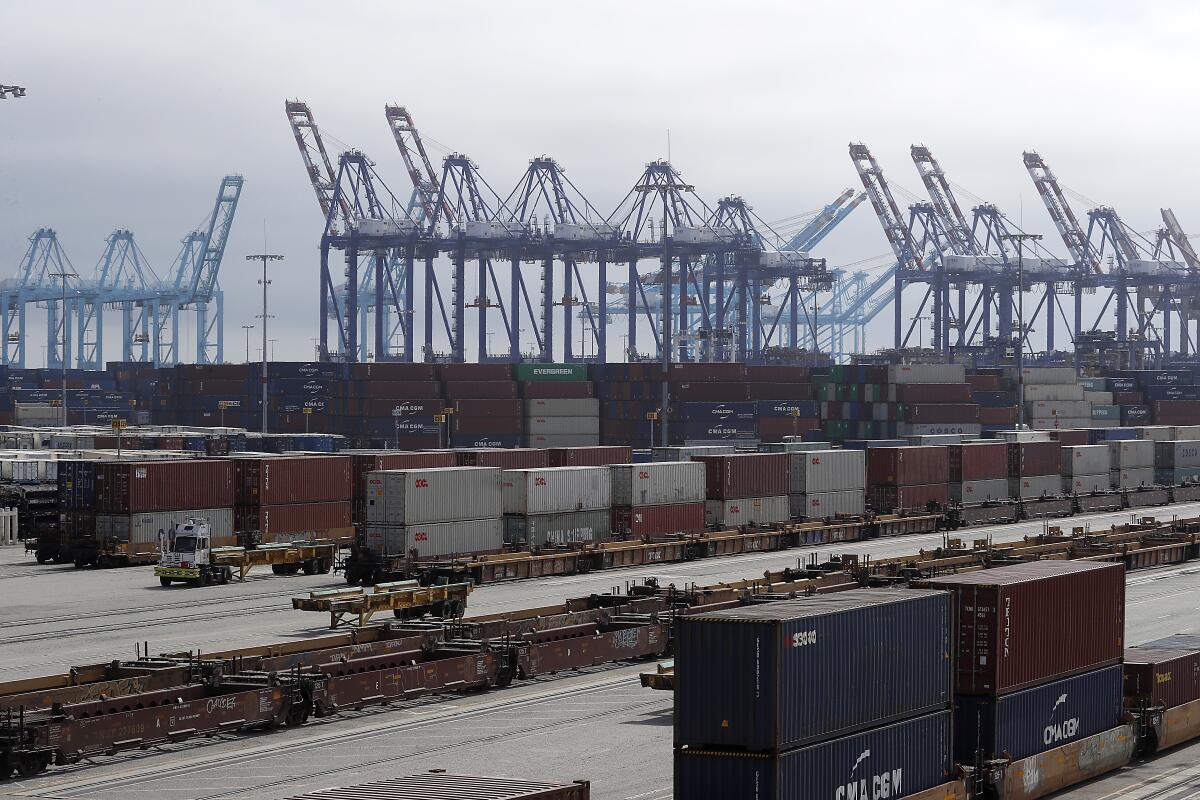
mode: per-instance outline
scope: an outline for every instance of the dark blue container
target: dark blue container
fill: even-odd
[[[1109,391],[1122,392],[1134,391],[1137,386],[1136,380],[1132,378],[1120,377],[1112,377],[1107,380]]]
[[[1121,412],[1121,417],[1122,423],[1127,425],[1141,423],[1149,422],[1152,416],[1150,406],[1139,405],[1137,406],[1123,406]]]
[[[653,462],[653,455],[652,450],[646,449],[636,449],[632,451],[632,463],[649,463]]]
[[[687,748],[674,751],[674,797],[678,800],[879,800],[906,797],[951,781],[951,712],[944,711],[782,753],[752,753],[729,750],[709,751]]]
[[[754,421],[757,413],[757,404],[753,402],[673,402],[670,408],[672,419],[687,422],[713,423],[717,422],[724,423],[734,421]]]
[[[775,418],[789,418],[795,416],[807,418],[814,418],[819,417],[819,403],[807,400],[778,400],[774,401],[758,401],[756,411],[758,417]]]
[[[1144,388],[1143,393],[1144,397],[1147,401],[1166,400],[1195,400],[1200,399],[1200,387],[1189,385],[1152,385]]]
[[[876,590],[864,589],[688,616],[679,619],[676,651],[675,744],[705,747],[732,747],[763,751],[788,749],[950,707],[951,697],[950,594],[926,590]]]
[[[457,435],[451,443],[457,448],[485,447],[490,448],[514,448],[520,446],[520,435],[499,434],[497,435]]]
[[[94,504],[95,470],[96,461],[85,461],[65,460],[59,462],[57,475],[58,489],[61,507],[68,510],[91,510]]]
[[[954,753],[956,761],[973,762],[978,751],[985,758],[999,757],[1004,754],[1013,759],[1021,759],[1086,738],[1117,726],[1122,716],[1123,669],[1120,664],[998,697],[958,695],[955,702],[955,734]]]
[[[753,420],[731,420],[709,423],[695,422],[671,422],[668,432],[672,442],[680,444],[686,441],[727,441],[750,440],[756,438],[756,427]]]

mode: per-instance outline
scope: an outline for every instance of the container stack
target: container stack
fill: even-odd
[[[907,446],[866,449],[868,504],[876,513],[887,514],[909,511],[923,511],[947,506],[949,502],[949,455],[945,446]]]
[[[1063,446],[1060,452],[1060,467],[1062,478],[1062,491],[1066,494],[1088,494],[1107,491],[1110,487],[1111,456],[1109,447],[1104,444]]]
[[[603,541],[611,536],[613,494],[612,469],[607,466],[575,466],[537,469],[507,470],[502,472],[502,501],[504,516],[504,540],[507,545],[534,548]]]
[[[612,466],[612,530],[614,534],[639,538],[674,533],[690,533],[702,531],[705,526],[706,470],[702,463],[690,461],[660,462],[618,465]]]
[[[701,456],[692,459],[704,465],[706,472],[706,526],[727,530],[750,525],[767,525],[786,522],[790,519],[788,454],[745,453],[729,455]]]
[[[1035,430],[1084,429],[1093,427],[1091,403],[1084,399],[1085,388],[1078,383],[1075,369],[1070,367],[1029,367],[1022,370],[1026,422]],[[1114,418],[1112,424],[1119,424],[1119,420]]]
[[[1122,668],[1125,604],[1125,580],[1123,564],[1049,560],[934,578],[926,582],[930,588],[949,590],[954,608],[952,642],[955,665],[955,759],[965,763],[1003,757],[1020,760],[1117,727],[1122,717]]]
[[[1008,479],[1007,444],[1003,442],[989,442],[950,445],[947,447],[948,463],[949,493],[952,500],[966,505],[1006,500],[1010,497]]]
[[[262,544],[301,541],[330,540],[349,544],[354,538],[352,498],[354,482],[352,457],[340,455],[318,456],[240,457],[233,460],[236,486],[235,528],[244,539],[244,544]]]
[[[678,626],[674,727],[675,797],[681,800],[733,800],[793,797],[837,798],[902,797],[931,789],[951,780],[951,611],[948,593],[902,589],[898,590],[854,590],[799,600],[763,604],[681,617]]]
[[[1163,485],[1179,485],[1200,483],[1200,440],[1155,441],[1155,460],[1156,482]]]
[[[1023,433],[1017,435],[1018,441],[1007,441],[1009,493],[1011,497],[1023,500],[1060,496],[1062,491],[1061,464],[1061,443],[1048,438],[1033,440]]]
[[[363,540],[370,551],[380,556],[408,556],[420,561],[470,553],[500,552],[504,545],[501,485],[501,470],[493,467],[451,467],[379,471],[368,473],[366,493],[366,525],[362,527]]]
[[[455,445],[469,447],[519,447],[522,443],[524,412],[510,366],[502,364],[474,364],[456,363],[438,365],[438,371],[448,408],[454,409],[449,424],[452,432],[448,440]]]
[[[1149,711],[1159,720],[1155,725],[1155,742],[1160,752],[1176,745],[1190,737],[1190,722],[1200,701],[1200,636],[1189,634],[1179,634],[1126,649],[1124,656],[1124,687],[1125,707],[1130,710]]]
[[[1128,439],[1124,440],[1107,441],[1105,445],[1109,448],[1110,470],[1110,488],[1122,490],[1132,490],[1156,485],[1155,466],[1155,443],[1147,440]]]
[[[456,453],[449,451],[426,451],[346,450],[340,454],[351,459],[352,479],[352,522],[357,525],[366,523],[366,489],[368,473],[383,470],[449,467],[459,465]]]
[[[525,428],[525,446],[539,448],[594,446],[600,445],[600,430],[599,401],[594,398],[537,398],[524,400]]]
[[[789,510],[793,519],[824,519],[843,515],[858,516],[864,514],[866,483],[866,450],[845,450],[815,449],[787,451],[789,477]]]

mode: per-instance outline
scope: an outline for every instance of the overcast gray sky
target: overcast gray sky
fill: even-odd
[[[1200,232],[1199,164],[1191,150],[1198,114],[1189,88],[1199,66],[1200,5],[1183,2],[745,2],[390,2],[38,2],[10,2],[0,32],[0,82],[28,87],[27,98],[0,102],[0,273],[12,275],[35,227],[54,227],[79,271],[90,273],[112,228],[130,227],[156,270],[166,274],[183,235],[207,215],[222,174],[240,171],[247,181],[221,279],[227,295],[227,358],[241,357],[241,325],[256,313],[255,278],[242,257],[264,245],[287,256],[275,282],[277,357],[309,358],[316,333],[317,246],[322,222],[283,112],[284,98],[306,99],[327,135],[368,152],[393,190],[408,196],[407,180],[383,116],[384,103],[404,103],[429,141],[468,153],[502,195],[514,185],[532,155],[551,154],[602,212],[613,209],[647,161],[664,155],[669,127],[673,163],[710,204],[726,193],[742,193],[768,222],[818,208],[857,180],[845,147],[850,140],[867,142],[895,184],[915,192],[921,185],[907,153],[911,143],[929,144],[955,182],[993,202],[1064,252],[1019,160],[1023,149],[1038,148],[1066,186],[1088,198],[1115,206],[1137,231],[1157,227],[1160,207],[1172,205],[1184,226]],[[869,205],[863,206],[820,247],[832,265],[855,262],[889,252]],[[891,323],[884,314],[872,344],[887,344]]]

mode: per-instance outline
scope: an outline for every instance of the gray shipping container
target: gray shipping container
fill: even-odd
[[[548,399],[530,399],[525,401],[525,411],[527,417],[550,417],[563,416],[576,417],[580,416],[589,417],[599,417],[600,413],[599,399],[593,398],[574,398]]]
[[[504,545],[504,533],[503,522],[499,517],[464,521],[444,522],[403,526],[384,526],[368,525],[363,527],[364,538],[371,552],[386,556],[398,556],[410,554],[415,549],[417,558],[423,559],[479,552],[492,552],[502,550]]]
[[[1148,467],[1154,468],[1155,462],[1155,445],[1153,441],[1145,440],[1108,441],[1110,456],[1110,470],[1124,470]]]
[[[599,434],[528,434],[524,435],[525,446],[546,449],[578,447],[589,447],[599,445]]]
[[[950,712],[940,712],[782,753],[750,753],[728,749],[711,751],[689,748],[674,751],[674,797],[680,800],[880,800],[907,797],[951,782],[952,721]]]
[[[690,461],[614,465],[610,468],[612,473],[612,505],[633,507],[700,502],[706,500],[706,470],[703,463]]]
[[[1171,438],[1175,440],[1200,440],[1200,425],[1180,425],[1178,426],[1172,426],[1172,434]]]
[[[211,537],[230,537],[234,536],[233,523],[233,512],[231,508],[211,508],[176,511],[150,512],[135,514],[97,514],[96,519],[96,531],[99,538],[110,538],[116,541],[134,544],[157,544],[160,532],[169,533],[178,524],[186,522],[190,518],[208,520]]]
[[[956,433],[948,433],[944,434],[914,435],[909,435],[905,437],[913,446],[930,446],[959,444],[970,438],[968,435]]]
[[[1162,441],[1156,442],[1155,466],[1160,469],[1171,469],[1185,467],[1200,467],[1200,440],[1181,440],[1179,441]]]
[[[863,489],[853,489],[845,491],[819,492],[804,494],[789,494],[790,514],[794,518],[818,519],[840,515],[862,515],[865,510],[865,497]]]
[[[1155,486],[1155,470],[1152,466],[1126,469],[1117,471],[1110,471],[1110,484],[1112,488],[1125,490],[1151,486]]]
[[[1021,370],[1021,381],[1027,385],[1075,384],[1078,380],[1076,370],[1072,367],[1026,367]],[[1015,369],[1006,371],[1015,382],[1017,376]]]
[[[1026,384],[1024,388],[1026,402],[1045,401],[1051,402],[1066,401],[1080,401],[1086,399],[1083,387],[1075,384]]]
[[[783,442],[762,442],[759,446],[759,452],[770,453],[796,453],[831,449],[830,442],[802,441],[785,441]]]
[[[1163,441],[1170,441],[1175,439],[1175,430],[1173,426],[1142,426],[1139,430],[1141,439],[1154,441],[1158,442]]]
[[[866,450],[848,449],[822,450],[789,454],[790,493],[810,493],[862,489],[866,486]]]
[[[1022,499],[1035,499],[1043,496],[1056,497],[1061,495],[1063,488],[1063,479],[1059,474],[1040,476],[1027,476],[1020,478],[1009,478],[1009,491],[1010,497]]]
[[[896,432],[898,436],[906,437],[917,436],[938,436],[952,434],[975,438],[979,437],[982,432],[982,424],[974,423],[902,423],[896,423]]]
[[[951,482],[949,486],[951,500],[967,504],[1001,500],[1006,500],[1010,498],[1009,480],[1004,478],[996,479],[969,481],[958,483]]]
[[[736,747],[754,750],[781,750],[828,739],[949,707],[952,697],[950,643],[951,602],[948,592],[912,589],[858,589],[802,599],[742,607],[682,617],[677,625],[675,712],[675,745]]]
[[[1091,409],[1091,404],[1085,401],[1048,401],[1026,402],[1027,415],[1031,418],[1046,418],[1055,417],[1077,419],[1090,419]]]
[[[1167,486],[1191,484],[1200,482],[1200,467],[1183,467],[1172,469],[1155,469],[1156,483]]]
[[[706,500],[705,511],[705,523],[707,527],[732,528],[748,525],[766,525],[790,521],[790,508],[789,495],[729,500]]]
[[[588,511],[531,515],[506,515],[504,519],[504,539],[507,544],[513,545],[523,542],[532,547],[603,541],[611,536],[612,516],[609,510],[593,510]]]
[[[942,384],[958,384],[965,383],[965,366],[955,364],[902,364],[888,366],[888,383],[895,384],[923,383]]]
[[[973,763],[978,750],[985,759],[999,757],[1002,753],[1016,761],[1108,730],[1120,724],[1122,713],[1123,667],[1116,665],[997,697],[962,695],[956,696],[954,719],[955,735],[954,756],[957,761]]]
[[[732,445],[701,445],[697,446],[686,446],[656,447],[652,448],[652,461],[688,461],[694,456],[700,456],[730,454],[736,452],[736,447]]]
[[[1061,467],[1060,472],[1063,476],[1094,475],[1107,472],[1111,469],[1110,462],[1110,451],[1108,445],[1104,444],[1090,445],[1064,446],[1061,449]]]
[[[367,476],[366,521],[371,524],[404,525],[463,520],[498,518],[502,515],[501,484],[501,469],[489,467],[447,467],[404,470],[386,470],[369,472]]]
[[[1109,472],[1090,475],[1062,476],[1062,489],[1064,493],[1086,494],[1098,492],[1107,492],[1110,488]]]
[[[527,515],[605,509],[612,505],[612,475],[610,466],[584,466],[580,467],[561,467],[503,471],[502,477],[503,513]]]
[[[592,416],[540,416],[527,418],[525,428],[527,436],[543,435],[556,436],[570,436],[591,435],[598,436],[600,431],[600,422],[598,417]]]

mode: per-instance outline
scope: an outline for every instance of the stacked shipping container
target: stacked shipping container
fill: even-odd
[[[790,518],[788,463],[790,456],[783,454],[746,453],[729,455],[697,456],[692,459],[704,465],[706,472],[706,523],[709,527],[732,528],[748,525],[764,525],[785,522]]]
[[[611,536],[612,474],[608,466],[576,466],[502,471],[502,485],[505,541],[508,545],[537,547],[601,541]]]
[[[350,544],[354,538],[352,515],[353,473],[354,461],[349,455],[320,456],[240,457],[233,460],[236,482],[235,527],[255,543],[272,543],[296,541],[330,540]]]
[[[864,511],[864,499],[866,483],[866,452],[862,450],[837,450],[822,449],[788,451],[789,493],[790,516],[799,519],[819,519],[835,517],[839,515],[861,515]]]
[[[504,539],[500,469],[492,467],[448,467],[438,468],[375,471],[367,474],[366,499],[366,524],[362,529],[362,544],[373,554],[385,556],[407,556],[422,560],[472,553],[498,552],[503,549]]]
[[[949,502],[949,458],[947,448],[943,446],[874,447],[867,450],[867,466],[868,503],[876,513],[893,513],[901,511],[916,511],[945,507]]]
[[[642,537],[673,533],[690,533],[702,531],[705,526],[706,471],[703,463],[689,461],[660,461],[647,463],[612,466],[612,527],[615,534]]]

